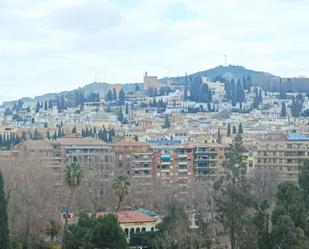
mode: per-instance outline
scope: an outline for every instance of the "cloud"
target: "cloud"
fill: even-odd
[[[109,29],[121,24],[122,18],[120,12],[118,8],[112,4],[106,1],[102,0],[93,0],[89,5],[89,1],[82,1],[76,4],[56,9],[46,17],[48,23],[47,28],[62,30],[70,32],[79,32],[84,35],[86,35],[97,32],[103,30]]]
[[[97,78],[111,82],[141,82],[143,72],[147,71],[160,77],[184,74],[206,69],[224,62],[223,54],[227,54],[229,63],[241,65],[254,69],[268,71],[273,74],[285,76],[302,74],[309,71],[308,57],[309,27],[309,2],[302,0],[237,0],[233,1],[227,0],[210,1],[200,0],[189,1],[181,0],[158,0],[154,1],[128,0],[48,0],[44,1],[38,0],[23,1],[19,0],[1,0],[0,5],[0,95],[0,102],[6,99],[13,99],[26,95],[32,96],[50,91],[68,90],[86,84]]]

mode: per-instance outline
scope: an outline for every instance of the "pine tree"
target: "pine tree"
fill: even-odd
[[[285,102],[282,102],[281,115],[281,117],[286,117],[286,107]]]
[[[8,223],[7,204],[7,198],[5,194],[4,188],[4,184],[3,177],[1,171],[0,172],[0,249],[9,249],[10,247],[9,230]]]

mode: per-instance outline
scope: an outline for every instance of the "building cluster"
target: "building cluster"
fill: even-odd
[[[81,105],[64,105],[69,100],[59,98],[56,105],[51,100],[27,99],[4,103],[0,108],[0,146],[2,150],[9,150],[13,156],[19,153],[34,154],[46,159],[57,176],[58,181],[56,187],[61,188],[64,168],[68,162],[79,162],[84,168],[86,178],[92,185],[98,178],[104,192],[104,179],[109,180],[118,174],[127,174],[133,183],[136,195],[142,195],[153,190],[167,187],[176,189],[179,196],[188,193],[196,181],[211,180],[224,172],[223,164],[228,157],[229,147],[238,132],[243,138],[249,172],[253,170],[277,170],[289,178],[296,178],[304,159],[309,156],[309,133],[308,118],[300,114],[305,112],[309,106],[309,98],[301,93],[286,93],[283,99],[279,92],[266,91],[258,87],[250,86],[235,100],[244,99],[235,103],[227,98],[225,82],[213,82],[206,78],[202,78],[202,87],[209,95],[205,102],[190,101],[192,94],[187,83],[176,85],[171,81],[167,80],[162,83],[157,77],[144,75],[144,88],[136,87],[135,91],[126,92],[124,104],[117,97],[121,91],[121,85],[109,91],[111,95],[107,101],[102,94],[97,94],[94,101],[83,101]],[[301,100],[301,106],[298,116],[294,114]]]

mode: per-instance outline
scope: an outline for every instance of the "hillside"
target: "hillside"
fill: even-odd
[[[260,86],[267,90],[274,91],[279,91],[280,85],[288,91],[305,92],[309,91],[309,78],[281,78],[266,72],[261,72],[248,69],[242,66],[228,65],[230,66],[220,66],[210,69],[203,71],[198,72],[188,75],[188,81],[193,78],[198,77],[206,77],[210,79],[210,80],[214,80],[219,77],[222,77],[226,79],[241,79],[244,77],[250,76],[252,80],[253,85]],[[184,76],[177,77],[165,78],[161,79],[162,82],[166,82],[167,80],[176,84],[184,84],[185,80]]]
[[[206,77],[212,80],[223,78],[228,80],[233,79],[241,79],[244,77],[250,76],[252,80],[253,85],[262,87],[267,90],[272,91],[278,91],[282,88],[289,92],[309,92],[309,78],[281,78],[266,72],[261,72],[248,69],[242,66],[228,65],[230,66],[219,66],[206,70],[198,72],[192,74],[187,76],[187,82],[191,82],[193,78],[200,77]],[[51,99],[55,99],[58,94],[68,96],[74,94],[74,90],[83,90],[86,96],[92,92],[98,93],[102,96],[104,96],[108,90],[111,84],[104,82],[100,83],[96,82],[88,84],[81,88],[75,89],[71,91],[56,93],[48,93],[34,98],[37,100],[43,101]],[[163,83],[168,81],[174,85],[184,85],[185,81],[185,76],[178,76],[176,77],[166,77],[159,80]],[[126,83],[121,85],[125,93],[135,91],[137,85],[139,89],[143,89],[143,83]],[[5,102],[2,104],[5,105],[15,101]]]

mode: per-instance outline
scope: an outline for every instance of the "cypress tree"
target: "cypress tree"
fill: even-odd
[[[125,103],[125,94],[122,88],[119,93],[119,101],[121,105],[124,105]]]
[[[106,93],[105,99],[107,102],[110,101],[114,100],[113,99],[113,95],[110,89],[109,90],[107,94]]]
[[[8,223],[7,206],[7,201],[4,189],[4,184],[3,177],[1,171],[0,172],[0,249],[8,249],[10,248],[9,231]]]
[[[169,119],[167,115],[166,115],[164,120],[164,124],[163,128],[170,128],[171,126],[170,120]]]
[[[112,98],[113,100],[117,100],[117,93],[115,88],[114,87],[112,94]]]
[[[227,133],[228,138],[231,134],[231,130],[230,123],[228,123],[227,132]]]
[[[125,114],[128,115],[129,113],[129,105],[130,104],[126,103],[125,110]]]
[[[117,119],[118,117],[118,122],[119,120],[122,124],[124,117],[122,112],[122,108],[120,108],[118,112]]]
[[[281,117],[286,117],[286,107],[285,102],[282,102],[281,115]]]
[[[35,112],[38,113],[40,109],[41,106],[39,101],[37,101]]]
[[[237,132],[237,130],[235,126],[233,126],[232,131],[233,134],[236,134]]]
[[[46,136],[49,141],[51,138],[50,133],[51,132],[47,131],[47,135]]]
[[[243,133],[243,130],[242,123],[239,123],[238,133],[241,134]]]

